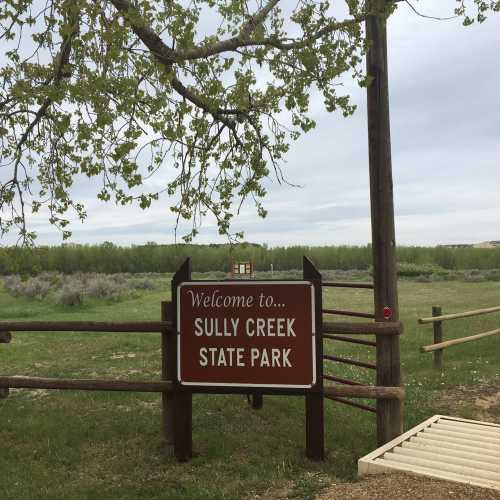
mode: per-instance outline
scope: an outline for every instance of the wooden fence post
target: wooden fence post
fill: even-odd
[[[255,393],[251,395],[251,407],[254,409],[262,409],[263,407],[263,394],[261,393]]]
[[[161,332],[161,352],[162,358],[161,375],[161,379],[175,381],[176,377],[175,368],[176,370],[176,332],[174,328],[171,331],[165,330]],[[174,418],[173,404],[174,398],[172,392],[162,392],[162,426],[163,434],[166,444],[173,444]],[[161,321],[173,320],[175,313],[172,302],[165,301],[161,303]]]
[[[373,79],[367,90],[368,132],[371,212],[375,321],[386,321],[384,310],[388,311],[390,320],[397,321],[399,317],[397,286],[396,255],[390,128],[386,16],[386,0],[371,0],[367,3],[369,14],[366,19],[366,35],[369,45],[366,60],[367,75]],[[377,335],[377,386],[400,386],[402,382],[401,377],[399,335],[389,336]],[[378,444],[382,445],[400,435],[403,429],[403,408],[401,400],[377,400],[377,434]]]
[[[0,331],[0,343],[10,343],[11,339],[11,333],[7,331]],[[9,394],[9,388],[0,388],[0,399],[7,398]]]
[[[437,321],[433,323],[434,344],[441,343],[443,340],[443,329],[442,321]],[[443,370],[443,349],[438,350],[434,351],[434,369]],[[442,308],[439,306],[432,306],[432,316],[434,317],[442,315]]]
[[[309,259],[303,257],[303,279],[313,282],[314,288],[314,298],[316,361],[316,384],[313,391],[306,393],[306,456],[311,459],[316,460],[324,460],[324,406],[323,383],[323,352],[322,329],[322,280],[321,275]]]
[[[180,388],[179,380],[177,380],[177,371],[178,365],[177,350],[178,334],[179,328],[177,314],[177,289],[180,284],[191,279],[191,260],[187,258],[172,278],[172,306],[174,313],[172,318],[174,327],[171,336],[173,339],[169,344],[171,354],[168,359],[169,364],[173,366],[172,371],[174,375],[173,409],[174,413],[173,417],[174,425],[174,451],[176,458],[180,461],[188,461],[192,456],[192,392],[184,388]]]
[[[400,342],[399,335],[377,335],[376,342],[376,386],[400,387],[401,385]],[[403,433],[402,400],[395,399],[383,400],[378,399],[376,404],[377,410],[377,442],[379,447]]]

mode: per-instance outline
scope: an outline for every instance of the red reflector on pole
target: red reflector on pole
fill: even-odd
[[[385,320],[389,320],[392,319],[393,313],[392,309],[391,308],[386,306],[383,310],[383,316]]]

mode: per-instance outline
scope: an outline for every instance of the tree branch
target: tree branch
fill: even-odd
[[[144,22],[139,24],[136,19],[140,19],[140,15],[128,0],[110,0],[117,10],[125,16],[133,14],[127,18],[133,31],[148,48],[157,60],[164,65],[167,72],[171,73],[170,80],[173,89],[180,95],[189,101],[197,107],[210,114],[216,119],[232,130],[238,142],[240,141],[235,132],[235,123],[226,117],[220,112],[211,108],[203,99],[194,92],[186,87],[176,76],[173,67],[174,63],[177,62],[176,52],[167,46],[160,37],[153,29]],[[273,0],[270,4],[275,3],[280,0]]]
[[[363,22],[368,14],[363,14],[343,21],[333,21],[323,28],[315,33],[311,36],[291,41],[275,38],[277,37],[267,37],[260,40],[254,39],[243,38],[241,34],[235,37],[221,41],[211,45],[195,47],[184,51],[175,53],[177,60],[191,60],[213,56],[224,52],[235,51],[239,48],[257,46],[272,47],[281,50],[289,50],[302,48],[306,47],[323,36]]]

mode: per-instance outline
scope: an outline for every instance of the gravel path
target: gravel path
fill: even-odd
[[[474,487],[464,484],[436,480],[404,474],[383,474],[368,477],[358,482],[333,484],[321,493],[315,500],[388,500],[392,499],[403,500],[479,500],[500,500],[500,491]]]

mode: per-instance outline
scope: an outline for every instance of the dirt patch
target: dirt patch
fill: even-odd
[[[452,416],[462,416],[483,421],[500,424],[500,380],[491,380],[486,383],[482,383],[477,386],[471,387],[459,387],[439,392],[435,399],[433,406],[443,413],[449,414]]]
[[[334,484],[318,496],[315,500],[385,500],[389,499],[406,500],[441,500],[449,498],[456,500],[500,500],[500,492],[483,488],[473,487],[469,485],[418,477],[410,474],[385,474],[370,476],[356,483],[348,483]]]

